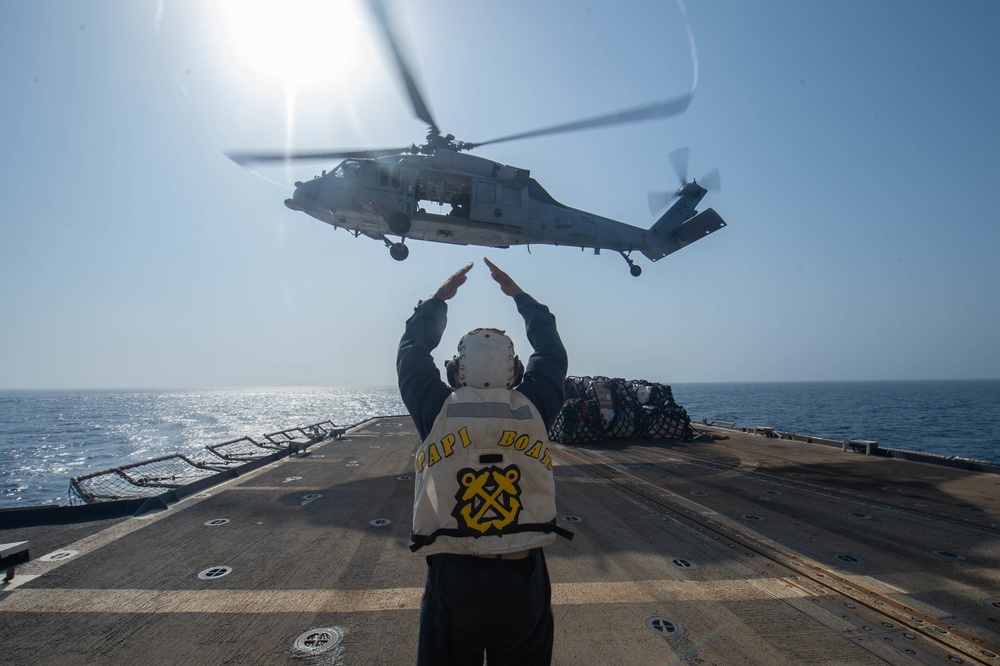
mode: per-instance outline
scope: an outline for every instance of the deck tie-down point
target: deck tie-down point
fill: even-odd
[[[669,618],[656,616],[646,619],[646,627],[663,636],[675,636],[683,634],[683,628],[679,623]]]
[[[328,651],[338,646],[345,636],[343,630],[337,627],[321,627],[308,630],[297,637],[293,643],[292,651],[297,656],[315,656]]]

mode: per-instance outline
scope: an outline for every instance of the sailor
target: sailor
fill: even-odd
[[[499,329],[475,329],[461,338],[456,356],[445,363],[449,384],[443,381],[430,353],[438,346],[446,326],[447,304],[467,278],[472,262],[448,278],[428,300],[419,302],[408,322],[397,353],[397,372],[401,395],[423,442],[415,455],[415,492],[411,551],[427,557],[427,579],[421,608],[417,663],[421,665],[483,665],[484,653],[489,666],[550,664],[553,636],[549,578],[542,550],[559,536],[573,536],[556,525],[555,497],[547,432],[561,406],[568,359],[550,310],[523,291],[506,273],[484,258],[502,292],[513,299],[523,319],[533,352],[525,368],[514,353],[512,340]]]

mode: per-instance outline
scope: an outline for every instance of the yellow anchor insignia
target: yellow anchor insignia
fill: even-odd
[[[495,466],[478,471],[468,468],[462,469],[457,476],[461,487],[456,494],[457,504],[452,514],[461,524],[485,535],[501,533],[504,528],[515,523],[521,507],[519,499],[520,489],[518,482],[521,473],[516,465],[512,465],[502,470]]]

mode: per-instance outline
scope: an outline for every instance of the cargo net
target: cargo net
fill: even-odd
[[[76,504],[157,496],[171,489],[183,486],[215,474],[219,470],[218,466],[194,461],[182,454],[172,454],[74,478],[70,481],[70,504]]]
[[[548,434],[553,441],[564,443],[587,443],[609,438],[629,438],[640,437],[690,439],[693,434],[686,410],[675,402],[669,386],[642,380],[616,379],[598,376],[594,377],[567,377],[564,386],[564,403]]]

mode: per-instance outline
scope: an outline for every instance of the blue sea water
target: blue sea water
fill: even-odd
[[[295,387],[227,389],[195,391],[127,390],[68,390],[0,391],[0,508],[68,502],[69,479],[73,477],[176,452],[203,459],[205,445],[328,420],[347,426],[377,415],[406,414],[396,388]],[[742,425],[766,425],[782,430],[836,439],[857,438],[877,440],[885,447],[1000,462],[1000,380],[965,381],[801,382],[673,384],[674,396],[695,422],[703,419],[729,421]]]
[[[676,401],[685,407],[694,422],[704,418],[752,426],[757,425],[838,440],[855,438],[878,441],[881,447],[1000,462],[1000,380],[949,380],[940,381],[787,382],[749,383],[676,384],[672,387]]]
[[[249,435],[260,441],[262,434],[332,419],[338,425],[352,425],[374,416],[406,414],[396,387],[361,388],[315,387],[253,388],[190,391],[178,390],[64,390],[0,391],[0,508],[54,503],[67,505],[70,478],[172,453],[181,453],[197,459],[209,459],[205,446]]]

